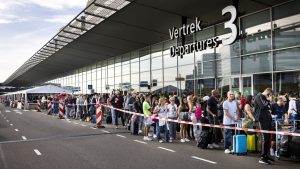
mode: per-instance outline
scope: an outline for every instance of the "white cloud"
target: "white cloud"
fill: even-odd
[[[26,0],[27,3],[32,3],[39,6],[48,8],[58,10],[62,10],[68,8],[81,7],[85,7],[86,5],[87,0],[56,0]]]
[[[76,15],[55,15],[53,16],[49,17],[51,18],[44,19],[44,21],[54,23],[59,23],[66,24],[72,20],[75,16]]]

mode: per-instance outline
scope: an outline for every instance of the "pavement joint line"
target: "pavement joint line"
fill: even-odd
[[[147,143],[139,140],[133,140],[133,141],[144,144],[148,144]]]
[[[101,130],[102,132],[107,133],[112,133],[106,130]]]
[[[13,129],[17,132],[20,130],[18,129]]]
[[[165,150],[171,152],[177,152],[175,151],[167,148],[161,147],[157,147],[157,148]]]
[[[24,140],[26,140],[28,139],[24,136],[22,136],[23,141]]]
[[[198,157],[194,156],[191,156],[191,158],[192,158],[206,162],[213,164],[217,164],[217,162],[212,161]]]
[[[13,124],[10,124],[10,126],[13,126]]]
[[[116,134],[116,136],[124,138],[128,138],[127,137],[119,134]]]
[[[34,149],[34,152],[39,156],[41,156],[42,155],[40,151],[38,149]]]

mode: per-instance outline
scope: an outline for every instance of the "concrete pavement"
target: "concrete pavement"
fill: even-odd
[[[94,129],[92,124],[73,120],[69,121],[65,120],[58,120],[56,116],[49,116],[44,113],[5,108],[1,104],[0,125],[0,168],[7,169],[89,169],[97,168],[102,169],[138,169],[142,168],[147,169],[166,169],[168,168],[177,169],[208,168],[206,169],[227,168],[242,169],[258,168],[291,169],[300,167],[300,162],[282,161],[283,160],[276,161],[274,165],[268,166],[258,164],[258,154],[249,154],[245,156],[228,155],[224,153],[223,149],[215,150],[202,150],[195,147],[194,142],[188,143],[181,143],[177,141],[173,143],[159,143],[155,141],[146,142],[142,140],[143,136],[137,136],[131,135],[126,129],[114,129],[111,125],[107,125],[105,129]]]

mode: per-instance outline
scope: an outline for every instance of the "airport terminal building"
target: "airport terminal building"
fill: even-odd
[[[143,92],[164,92],[195,93],[206,96],[213,89],[219,89],[223,95],[229,90],[240,91],[245,95],[258,93],[267,87],[272,87],[277,92],[300,91],[300,0],[251,0],[247,1],[229,0],[212,0],[208,1],[190,0],[155,0],[151,1],[143,0],[96,0],[89,2],[87,7],[67,25],[62,29],[19,69],[5,81],[4,85],[21,86],[29,86],[47,83],[55,83],[73,90],[77,93],[87,94],[92,90],[97,93],[110,93],[115,89],[126,91],[133,90]]]

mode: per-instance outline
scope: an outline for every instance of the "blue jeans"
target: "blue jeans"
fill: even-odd
[[[234,130],[229,129],[225,129],[224,143],[224,147],[225,149],[229,149],[232,144],[233,134],[234,136]],[[225,125],[228,126],[234,127],[234,125]]]
[[[161,126],[159,126],[159,122],[156,122],[156,133],[158,142],[160,139],[161,141],[160,128]],[[165,132],[164,133],[165,141],[168,142],[169,140],[169,132],[167,128],[167,125],[163,125],[165,126],[162,126],[163,127]]]
[[[170,138],[175,139],[176,137],[176,131],[177,133],[176,129],[177,123],[175,122],[168,122],[169,131],[170,135]]]
[[[139,130],[143,130],[144,122],[144,116],[139,116]]]
[[[115,109],[111,109],[112,123],[114,125],[116,125],[116,114],[115,111],[116,113]]]

